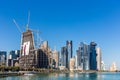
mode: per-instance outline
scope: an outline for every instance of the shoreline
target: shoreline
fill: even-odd
[[[114,72],[118,73],[116,72],[120,72],[120,71],[82,71],[76,70],[72,71],[66,70],[44,70],[40,71],[26,71],[12,72],[0,72],[0,79],[2,77],[15,76],[21,76],[29,72],[34,72],[34,74],[42,74],[40,73],[44,74],[48,73],[46,74],[53,73],[94,73],[99,72],[97,73],[106,72],[112,72],[110,73]]]

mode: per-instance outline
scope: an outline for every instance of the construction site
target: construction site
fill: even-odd
[[[19,64],[20,69],[26,69],[33,68],[31,69],[38,68],[52,68],[54,66],[56,69],[58,66],[58,52],[55,50],[56,51],[52,52],[49,46],[48,45],[48,41],[45,41],[41,40],[40,36],[39,38],[39,32],[37,29],[36,31],[28,28],[29,24],[29,20],[30,14],[28,14],[28,22],[26,26],[26,31],[24,32],[21,31],[19,26],[17,24],[15,20],[13,20],[18,29],[21,33],[22,36],[21,37],[20,51]],[[34,33],[35,35],[35,32],[37,37],[35,37]],[[55,53],[55,58],[54,56]],[[36,38],[38,39],[35,39]]]

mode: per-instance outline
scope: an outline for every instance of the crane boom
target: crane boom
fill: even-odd
[[[13,21],[18,29],[21,34],[22,32],[20,28],[16,22],[14,18]]]

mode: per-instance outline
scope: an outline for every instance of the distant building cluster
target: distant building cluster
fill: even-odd
[[[19,65],[19,60],[20,54],[20,50],[14,50],[10,51],[8,58],[8,66],[14,66],[18,67]]]
[[[28,30],[27,28],[26,32],[24,32],[22,33],[21,46],[20,50],[16,50],[10,51],[9,55],[7,60],[7,52],[3,51],[0,51],[0,65],[15,66],[20,67],[20,69],[37,68],[50,68],[64,70],[62,69],[77,70],[104,70],[104,63],[102,61],[101,53],[101,49],[99,48],[95,42],[91,42],[89,45],[84,42],[81,42],[78,47],[76,51],[75,56],[73,56],[73,42],[71,41],[66,41],[66,45],[62,47],[60,51],[58,51],[55,49],[53,50],[49,47],[48,42],[49,41],[45,41],[40,44],[38,48],[35,47],[34,38],[32,30]]]
[[[60,59],[60,65],[58,66],[64,66],[64,68],[71,69],[71,68],[75,70],[102,70],[101,65],[101,60],[102,60],[101,56],[101,52],[100,48],[96,48],[97,44],[95,42],[91,42],[90,45],[85,44],[87,43],[82,42],[80,43],[77,50],[76,49],[76,54],[73,58],[72,54],[73,56],[72,47],[72,41],[67,41],[67,43],[66,41],[67,45],[61,48],[61,57],[59,57]],[[70,65],[73,64],[74,61],[74,65]],[[63,67],[60,68],[63,69]],[[70,54],[70,58],[69,56]],[[74,66],[74,69],[73,67]]]

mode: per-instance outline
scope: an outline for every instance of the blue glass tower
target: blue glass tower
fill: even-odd
[[[96,48],[97,44],[95,42],[91,42],[90,45],[90,70],[97,70],[97,63],[96,56],[97,56],[96,52]]]

